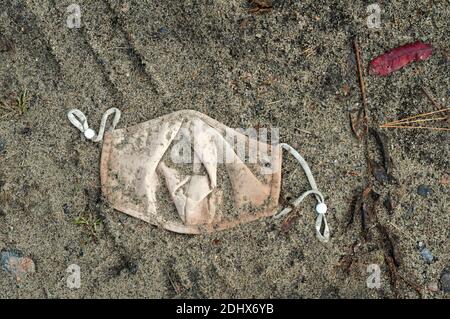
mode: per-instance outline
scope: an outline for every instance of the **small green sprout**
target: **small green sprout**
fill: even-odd
[[[98,228],[101,224],[101,220],[92,216],[87,217],[81,216],[77,216],[74,221],[76,225],[85,227],[90,233],[93,237],[98,238]]]
[[[26,113],[28,109],[28,102],[29,100],[27,94],[27,90],[25,89],[26,90],[22,91],[16,99],[16,105],[18,109],[20,115],[22,115]]]
[[[28,110],[28,104],[29,100],[28,95],[28,91],[25,89],[16,97],[15,102],[10,100],[8,104],[8,101],[0,101],[0,110],[7,112],[0,116],[0,119],[9,115],[17,114],[21,116],[25,114]]]

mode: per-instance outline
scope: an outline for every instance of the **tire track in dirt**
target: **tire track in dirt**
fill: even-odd
[[[54,60],[58,63],[61,76],[64,80],[61,86],[62,90],[61,94],[71,94],[71,91],[75,91],[75,95],[84,95],[89,96],[96,107],[100,103],[91,96],[103,95],[104,104],[110,105],[117,104],[125,106],[124,99],[132,99],[132,89],[119,82],[119,86],[113,75],[115,74],[101,61],[105,58],[94,45],[88,29],[74,30],[68,34],[64,30],[56,33],[55,30],[63,29],[65,20],[61,7],[46,8],[45,10],[39,9],[30,4],[23,11],[36,22],[33,29],[41,30],[37,37],[43,39],[49,43],[49,49],[54,53]],[[87,195],[88,209],[95,212],[97,216],[101,216],[105,227],[103,234],[112,249],[109,253],[115,255],[119,263],[105,266],[109,269],[102,275],[112,280],[122,269],[134,268],[133,254],[120,243],[109,230],[107,221],[98,206],[100,201],[100,194],[96,192],[94,196]],[[95,285],[87,288],[93,293],[96,289]],[[79,67],[90,70],[77,72]],[[123,90],[130,92],[124,97]]]
[[[1,11],[6,13],[6,15],[9,19],[18,29],[13,36],[16,46],[20,46],[20,50],[26,50],[28,56],[35,58],[30,60],[37,62],[36,59],[44,55],[45,63],[46,67],[45,71],[51,74],[46,74],[46,80],[60,79],[62,73],[61,72],[60,62],[55,55],[48,41],[45,40],[44,34],[37,21],[37,17],[31,11],[27,11],[25,7],[22,3],[13,3],[9,0],[8,0],[1,5]],[[31,40],[31,44],[43,44],[44,46],[42,50],[38,50],[37,52],[34,46],[29,47],[22,44],[30,42]],[[16,55],[18,50],[17,49],[15,53]]]
[[[139,72],[141,76],[145,78],[151,84],[153,88],[155,93],[163,96],[164,100],[170,99],[171,94],[166,84],[161,79],[157,74],[155,70],[151,65],[139,51],[136,44],[132,34],[128,31],[123,20],[121,13],[117,11],[111,3],[111,2],[107,0],[103,0],[103,3],[107,6],[109,13],[113,18],[116,22],[118,28],[122,34],[126,41],[127,47],[129,48],[128,55],[133,64]]]
[[[120,104],[125,105],[133,106],[145,104],[149,100],[154,100],[156,95],[160,95],[161,93],[157,86],[151,78],[145,71],[142,61],[130,43],[126,34],[118,24],[118,19],[115,13],[111,11],[108,5],[102,2],[92,4],[85,4],[83,7],[85,21],[89,21],[89,25],[83,28],[81,32],[92,55],[96,56],[96,60],[103,70],[104,74],[113,86],[122,93],[124,101]],[[134,94],[139,91],[139,95]]]
[[[89,36],[87,35],[87,31],[82,27],[81,32],[87,48],[89,52],[94,58],[101,71],[104,81],[105,85],[116,103],[121,106],[126,105],[124,102],[124,97],[121,90],[117,86],[110,78],[110,73],[102,62],[103,60],[100,54],[94,48],[89,40]]]
[[[85,80],[92,80],[100,82],[102,86],[109,92],[111,103],[107,104],[117,103],[123,105],[124,98],[122,93],[109,77],[109,72],[101,62],[102,58],[92,47],[85,35],[86,31],[84,26],[77,30],[72,30],[65,26],[66,16],[65,7],[59,6],[53,6],[47,10],[37,10],[29,3],[28,8],[29,12],[39,19],[38,27],[43,30],[42,37],[50,43],[50,48],[59,64],[64,70],[64,82],[78,88],[80,82],[73,78],[78,77],[84,72],[77,72],[77,66],[82,66],[90,69],[92,71],[86,73],[90,75],[96,74],[100,74],[102,78],[95,77]],[[101,108],[98,102],[91,98],[97,107]],[[85,57],[90,56],[91,60]],[[79,34],[83,35],[81,37],[77,36]]]
[[[37,24],[43,32],[42,38],[49,42],[49,46],[54,52],[55,58],[60,64],[61,72],[64,78],[62,95],[71,90],[78,91],[76,95],[84,95],[92,98],[95,106],[105,108],[93,98],[99,94],[108,93],[103,99],[105,104],[120,104],[122,110],[128,106],[141,105],[146,106],[149,99],[155,100],[155,93],[166,98],[170,96],[163,82],[155,84],[145,68],[149,68],[131,41],[131,35],[126,35],[127,31],[122,31],[123,26],[118,26],[116,13],[100,2],[96,4],[84,4],[82,8],[82,27],[77,30],[66,29],[64,24],[66,19],[65,6],[42,8],[32,2],[26,9],[36,16]],[[113,282],[123,271],[133,274],[137,271],[135,252],[118,240],[111,231],[109,226],[110,220],[99,210],[94,210],[91,206],[90,211],[95,211],[97,216],[102,218],[104,229],[102,233],[109,246],[115,261],[111,263],[103,261],[98,266],[102,271],[95,278]],[[92,284],[85,288],[93,295],[103,287],[96,285],[94,280]],[[97,118],[101,116],[100,112],[92,113],[92,123],[98,122]],[[118,46],[120,50],[115,50],[111,45]],[[88,197],[88,204],[93,201]],[[78,67],[85,69],[77,71]],[[124,52],[121,47],[127,48]],[[91,112],[87,108],[86,113]]]
[[[119,17],[124,30],[133,30],[132,37],[132,43],[138,53],[144,61],[148,73],[152,73],[169,95],[170,100],[163,100],[172,102],[168,108],[164,104],[154,112],[159,116],[175,109],[180,109],[188,107],[204,111],[198,102],[206,99],[209,107],[214,107],[220,98],[217,88],[222,85],[228,67],[234,62],[230,59],[225,64],[221,54],[218,57],[216,50],[218,44],[204,28],[208,24],[220,24],[221,20],[215,15],[210,15],[210,6],[199,10],[195,5],[191,6],[184,4],[173,6],[169,3],[157,3],[158,10],[149,10],[153,5],[142,3],[133,3],[128,7],[113,0],[103,0],[108,2]],[[225,92],[227,101],[231,96],[230,92]],[[163,77],[164,83],[159,77]],[[168,90],[165,82],[169,86]]]
[[[19,116],[16,112],[10,112],[8,116],[1,119],[0,131],[11,140],[9,152],[13,155],[6,158],[0,167],[6,170],[9,180],[13,168],[23,172],[23,178],[20,182],[21,187],[25,188],[27,184],[32,178],[34,171],[30,174],[29,162],[32,157],[33,150],[39,147],[44,139],[37,138],[33,141],[27,137],[31,134],[45,136],[47,133],[45,129],[39,127],[47,113],[42,111],[46,101],[50,98],[48,92],[59,87],[63,75],[60,62],[55,55],[49,42],[39,24],[38,18],[21,2],[7,0],[0,4],[0,12],[2,12],[2,20],[0,26],[0,32],[8,36],[13,44],[13,50],[9,55],[5,55],[0,70],[0,80],[2,86],[0,99],[4,98],[10,104],[18,94],[28,92],[25,112]],[[19,163],[17,157],[21,159]]]
[[[56,59],[59,63],[64,80],[62,84],[66,86],[67,92],[65,93],[74,95],[74,100],[78,103],[83,103],[80,98],[90,99],[96,107],[101,108],[101,104],[112,105],[116,103],[123,104],[123,97],[121,92],[117,89],[115,85],[109,78],[107,72],[98,61],[100,58],[91,48],[88,42],[83,36],[83,32],[84,26],[80,29],[69,29],[65,24],[66,18],[65,7],[61,6],[54,6],[43,9],[41,4],[27,3],[27,10],[36,17],[38,27],[42,30],[42,38],[47,41]],[[105,96],[105,89],[108,93]]]

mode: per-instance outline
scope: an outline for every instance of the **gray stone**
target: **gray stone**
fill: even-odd
[[[0,264],[2,269],[16,278],[17,281],[21,281],[27,274],[35,272],[35,266],[34,262],[31,258],[22,256],[22,252],[18,250],[12,249],[14,250],[2,250],[0,253]]]
[[[428,248],[424,247],[425,248],[422,248],[420,252],[423,259],[429,264],[430,264],[434,261],[434,257],[430,250]]]
[[[450,273],[446,271],[444,271],[441,276],[440,281],[441,290],[445,292],[450,292]]]
[[[425,185],[420,185],[417,189],[417,194],[421,195],[419,196],[423,196],[425,197],[429,195],[430,193],[431,195],[431,191],[429,187]]]

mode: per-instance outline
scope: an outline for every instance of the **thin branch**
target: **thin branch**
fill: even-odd
[[[427,97],[434,105],[437,108],[435,109],[440,109],[441,107],[433,98],[425,88],[425,87],[422,86],[421,89]]]
[[[359,81],[361,93],[364,108],[364,112],[367,119],[367,98],[365,88],[365,84],[363,76],[363,70],[361,60],[361,56],[359,45],[357,39],[355,38],[353,42],[356,58],[358,74]]]

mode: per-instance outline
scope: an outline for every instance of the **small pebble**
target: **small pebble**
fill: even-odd
[[[65,203],[64,205],[63,203],[63,210],[64,214],[68,215],[70,212],[70,208],[69,204]]]
[[[5,145],[1,137],[0,138],[0,152],[1,152],[5,149]]]
[[[128,4],[123,4],[120,10],[124,13],[128,12],[130,9],[130,5]]]
[[[2,250],[0,256],[0,263],[3,270],[15,277],[17,281],[21,281],[25,276],[26,274],[35,272],[35,265],[32,259],[27,257],[22,257],[22,253],[17,250]]]
[[[133,262],[131,262],[131,261],[127,263],[127,268],[130,273],[134,275],[135,274],[137,273],[138,269],[138,265]]]
[[[168,32],[167,28],[163,27],[162,27],[158,29],[158,33],[162,34],[166,34]]]
[[[431,195],[431,191],[429,187],[425,185],[420,185],[417,189],[417,194],[421,195],[419,196],[424,196],[424,197],[429,195],[430,193]]]
[[[431,282],[430,284],[429,282],[428,289],[429,291],[433,292],[437,292],[439,290],[438,283],[436,282]]]
[[[420,252],[422,257],[426,263],[430,264],[434,261],[434,257],[431,252],[428,248],[425,247],[420,250]]]
[[[29,136],[33,133],[32,132],[31,128],[27,127],[23,127],[25,128],[22,128],[20,132],[22,135]]]
[[[159,39],[163,38],[168,32],[168,29],[165,27],[161,27],[155,32],[153,32],[153,37]]]
[[[445,292],[450,292],[450,273],[446,271],[444,271],[441,276],[440,281],[441,290]]]

